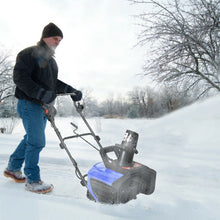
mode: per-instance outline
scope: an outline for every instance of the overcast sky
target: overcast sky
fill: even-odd
[[[51,22],[55,23],[62,31],[65,36],[56,51],[56,58],[59,68],[59,78],[78,89],[89,89],[93,97],[101,101],[112,96],[116,98],[120,95],[123,99],[127,92],[132,90],[136,86],[142,86],[147,85],[148,80],[137,75],[141,73],[144,62],[144,48],[134,47],[137,42],[137,36],[140,31],[140,27],[136,25],[137,21],[133,16],[142,12],[141,5],[132,5],[126,0],[37,0],[8,0],[1,3],[0,12],[0,21],[1,33],[0,44],[9,50],[14,59],[19,51],[29,46],[35,45],[39,41],[44,26]]]

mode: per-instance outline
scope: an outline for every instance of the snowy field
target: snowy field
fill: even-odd
[[[88,200],[86,196],[86,188],[82,187],[75,175],[74,169],[65,151],[60,149],[58,139],[48,122],[47,129],[47,147],[42,151],[40,163],[42,180],[49,183],[53,183],[55,187],[52,193],[41,195],[25,191],[24,186],[0,175],[0,220],[47,220],[94,219],[101,220],[106,219],[169,220],[220,220],[220,214],[220,100],[220,96],[209,99],[204,102],[191,105],[159,119],[150,120],[144,119],[111,119],[93,118],[88,120],[95,131],[101,138],[101,142],[103,146],[113,145],[122,141],[126,129],[134,130],[139,133],[138,149],[139,154],[135,155],[134,160],[149,166],[157,171],[156,190],[151,196],[138,194],[137,199],[121,205],[103,205]],[[96,163],[102,161],[98,152],[78,139],[66,141],[66,143],[84,175]],[[14,130],[12,135],[0,134],[0,172],[3,173],[10,155],[19,142],[24,132],[20,122]],[[56,123],[64,137],[72,134],[70,123],[72,121],[79,125],[80,131],[86,131],[85,127],[79,118],[56,118]]]

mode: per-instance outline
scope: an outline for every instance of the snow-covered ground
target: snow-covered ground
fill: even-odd
[[[208,99],[204,102],[191,105],[159,119],[150,120],[144,119],[107,119],[93,118],[88,120],[95,131],[101,138],[102,145],[107,146],[120,143],[127,128],[139,133],[138,149],[139,154],[135,155],[134,159],[156,170],[157,172],[156,188],[154,193],[150,196],[139,194],[136,199],[125,204],[115,205],[103,205],[88,200],[86,196],[86,188],[82,187],[75,175],[73,167],[65,151],[60,149],[58,139],[48,123],[47,128],[47,147],[42,151],[40,163],[42,180],[49,183],[53,183],[55,187],[52,193],[41,195],[25,191],[24,184],[18,184],[0,174],[0,220],[12,220],[16,219],[29,220],[39,220],[100,219],[112,219],[179,220],[220,220],[220,214],[220,100],[220,96]],[[99,152],[77,139],[66,141],[66,143],[84,175],[96,163],[101,161]],[[22,137],[24,131],[20,122],[11,135],[0,135],[0,173],[2,173],[7,164],[8,158]],[[86,131],[85,127],[79,118],[56,118],[57,125],[63,136],[72,135],[70,123],[72,121],[77,123],[81,131]]]

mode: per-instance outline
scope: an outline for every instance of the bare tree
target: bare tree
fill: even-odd
[[[92,89],[88,88],[82,88],[81,90],[83,94],[83,98],[81,102],[83,105],[84,106],[84,110],[83,110],[85,115],[90,117],[93,116],[99,116],[98,102],[92,97]]]
[[[17,103],[15,97],[13,96],[14,92],[15,85],[14,85],[12,77],[12,70],[13,68],[12,61],[10,61],[10,56],[5,53],[0,52],[0,132],[3,133],[12,133],[12,132],[18,121],[16,117],[16,105]],[[0,51],[5,51],[5,50],[1,48],[2,50]]]
[[[114,117],[114,101],[113,97],[109,97],[106,101],[102,102],[102,106],[104,106],[105,112],[106,117],[110,117],[110,118]]]
[[[150,88],[148,87],[145,88],[137,87],[130,92],[129,93],[130,100],[131,100],[133,105],[137,107],[138,111],[140,117],[145,117],[147,116],[149,112],[151,107],[149,106],[152,104],[153,100],[151,96],[150,95]]]
[[[150,76],[156,81],[166,83],[171,86],[177,85],[187,90],[191,90],[197,87],[201,88],[200,96],[211,90],[220,92],[220,0],[171,0],[166,3],[159,3],[162,1],[150,0],[145,1],[139,0],[130,0],[130,2],[137,4],[147,4],[149,9],[144,13],[137,16],[141,19],[141,25],[143,29],[139,36],[138,44],[142,46],[147,46],[149,56],[144,67],[144,74]]]
[[[13,66],[11,62],[10,60],[9,62],[9,56],[5,54],[1,53],[0,54],[0,105],[3,101],[4,100],[13,95],[14,83],[13,85],[12,74],[12,70]]]

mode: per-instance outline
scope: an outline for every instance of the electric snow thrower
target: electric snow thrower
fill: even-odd
[[[87,197],[91,200],[102,203],[113,204],[125,203],[133,199],[140,193],[148,195],[154,193],[156,178],[156,171],[140,163],[133,161],[134,154],[138,153],[136,148],[138,140],[138,133],[128,130],[127,130],[121,144],[117,144],[103,148],[100,142],[100,137],[96,135],[83,115],[83,105],[74,102],[76,110],[79,114],[86,125],[90,132],[80,134],[76,132],[78,127],[73,123],[72,123],[74,135],[63,138],[55,124],[54,117],[56,113],[56,109],[52,106],[44,104],[43,109],[45,113],[60,141],[60,147],[66,151],[75,168],[76,176],[81,180],[81,184],[87,188]],[[72,156],[65,143],[65,140],[73,138],[80,138],[99,152],[102,159],[102,162],[97,163],[90,169],[86,175],[82,175],[75,160]],[[98,147],[95,146],[85,138],[87,136],[92,136],[97,143]],[[108,154],[113,152],[115,155],[114,159],[110,158]]]

